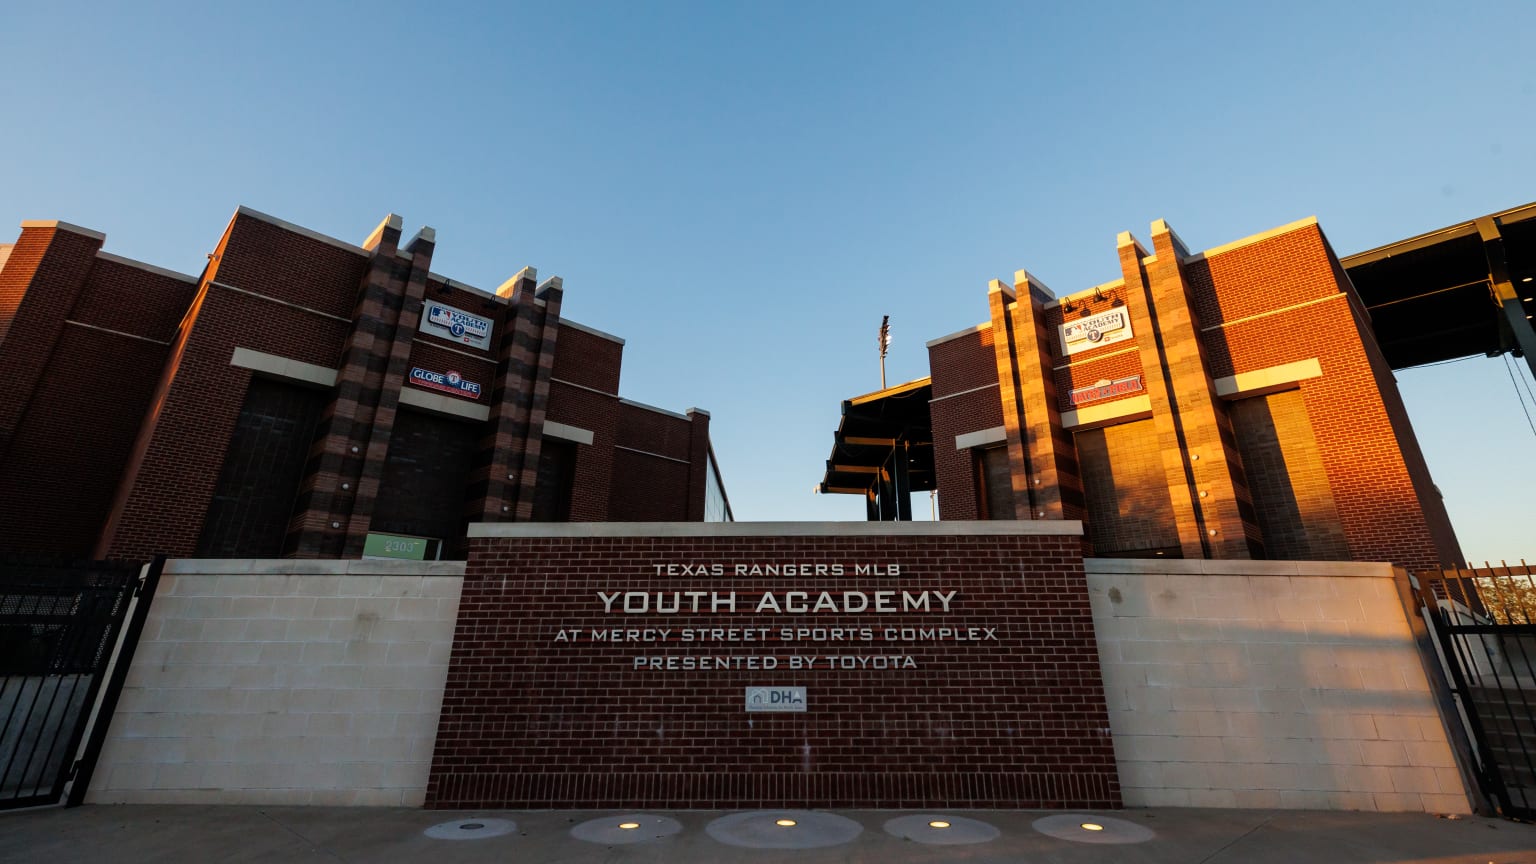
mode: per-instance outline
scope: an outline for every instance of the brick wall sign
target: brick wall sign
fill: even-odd
[[[506,524],[471,526],[466,576],[427,796],[428,807],[724,807],[765,806],[1110,808],[1121,800],[1080,550],[1079,522]]]

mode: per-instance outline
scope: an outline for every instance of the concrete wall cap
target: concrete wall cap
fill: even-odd
[[[54,229],[96,239],[104,242],[106,238],[105,233],[89,229],[70,223],[58,220],[25,220],[20,223],[20,227],[24,230],[29,229]]]
[[[359,254],[367,254],[367,250],[363,248],[339,239],[286,221],[242,205],[237,208],[236,216],[244,215],[268,223],[286,230],[336,247],[351,252]]]
[[[990,321],[943,336],[930,340],[925,343],[925,347],[930,348],[943,343],[988,330],[992,327]]]
[[[168,559],[163,572],[173,575],[305,575],[321,576],[342,575],[422,576],[463,577],[466,564],[462,561],[331,560],[308,559]]]
[[[673,417],[684,420],[690,419],[687,415],[654,406],[625,398],[619,398],[621,404]]]
[[[888,522],[740,522],[718,523],[668,522],[602,523],[472,523],[467,534],[471,538],[548,538],[581,537],[656,538],[671,537],[777,537],[1040,536],[1082,536],[1082,522],[1075,520],[999,521]]]
[[[1323,561],[1276,561],[1177,559],[1126,559],[1084,558],[1084,572],[1095,574],[1146,575],[1167,574],[1217,576],[1273,576],[1280,577],[1313,576],[1391,578],[1395,575],[1393,564],[1378,562]]]
[[[140,261],[109,253],[98,251],[95,256],[100,259],[146,271],[177,280],[195,284],[199,282],[198,277],[163,268]]]
[[[1196,261],[1212,257],[1279,236],[1319,224],[1316,216],[1310,216],[1305,218],[1225,244],[1190,255],[1185,262]]]
[[[1042,281],[1037,278],[1024,269],[1017,269],[1014,274],[1014,281],[1015,285],[1022,285],[1026,284],[1035,289],[1042,291],[1048,298],[1053,299],[1056,297],[1055,292],[1051,289]]]
[[[595,328],[580,324],[574,321],[562,318],[559,323],[563,327],[570,327],[575,329],[598,337],[617,344],[621,346],[625,345],[625,339]]]
[[[1013,286],[1009,285],[1002,280],[998,279],[993,279],[988,281],[988,293],[1001,293],[1011,300],[1016,299],[1016,295]]]

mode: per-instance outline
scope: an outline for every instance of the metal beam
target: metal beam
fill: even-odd
[[[1509,272],[1502,233],[1498,223],[1491,215],[1476,219],[1476,224],[1483,243],[1483,248],[1487,261],[1493,297],[1502,314],[1503,329],[1511,338],[1512,344],[1524,357],[1534,377],[1536,374],[1536,329],[1525,315],[1524,308],[1515,289]]]

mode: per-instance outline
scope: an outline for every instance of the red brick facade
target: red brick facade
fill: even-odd
[[[525,270],[490,294],[430,272],[436,234],[428,227],[403,244],[399,217],[388,217],[363,244],[354,246],[243,208],[235,214],[200,276],[180,275],[101,252],[104,235],[62,223],[27,223],[0,263],[0,362],[10,371],[0,385],[0,550],[103,557],[192,556],[198,552],[216,498],[226,523],[207,550],[241,545],[241,524],[273,525],[271,513],[251,514],[236,505],[256,485],[293,502],[285,531],[248,541],[241,557],[359,557],[387,476],[406,476],[390,445],[399,411],[425,413],[474,427],[475,453],[469,475],[422,480],[446,485],[427,498],[462,501],[458,536],[444,538],[446,549],[462,549],[462,526],[471,521],[527,521],[533,515],[545,435],[576,441],[568,518],[574,520],[702,518],[709,415],[619,405],[618,386],[623,340],[560,319],[561,282]],[[454,340],[443,328],[420,326],[432,301],[490,321],[491,341],[484,346]],[[301,469],[272,488],[260,458],[266,434],[290,454],[295,428],[315,434]],[[247,389],[254,377],[327,395],[319,416],[285,416],[280,406],[304,402],[268,392],[248,405]],[[631,483],[619,472],[613,454],[622,432],[630,455],[680,466]],[[411,379],[416,367],[475,383],[480,393],[435,390]],[[409,497],[394,496],[389,507],[393,524],[410,524]],[[228,448],[237,428],[256,451],[233,455]]]
[[[583,526],[581,531],[535,526],[478,526],[474,529],[427,799],[428,807],[938,807],[1113,808],[1121,799],[1075,522],[971,524],[819,524]],[[748,687],[806,687],[802,713],[748,712]],[[889,601],[898,612],[852,611],[844,592],[862,592],[870,605]],[[839,603],[837,610],[793,611],[794,591],[808,592],[804,604]],[[927,612],[905,607],[901,592],[930,592]],[[807,576],[751,571],[790,565]],[[786,608],[782,615],[761,604],[765,592]],[[737,610],[708,611],[733,593]],[[671,608],[677,591],[680,612],[659,615],[656,604]],[[620,643],[592,638],[618,629]],[[796,670],[794,656],[817,658]],[[882,575],[855,573],[873,564]]]
[[[1306,220],[1206,252],[1192,255],[1163,221],[1153,224],[1151,253],[1127,233],[1118,241],[1119,279],[1058,298],[1021,270],[1015,286],[992,285],[988,323],[929,343],[933,393],[931,414],[942,519],[976,519],[980,504],[972,454],[958,447],[957,436],[993,441],[996,429],[1008,445],[1018,515],[1036,519],[1085,518],[1091,554],[1233,558],[1346,558],[1427,567],[1460,559],[1459,547],[1362,304],[1315,220]],[[1133,336],[1066,353],[1059,328],[1121,310]],[[1268,409],[1241,411],[1246,423],[1233,425],[1234,411],[1280,390],[1300,395]],[[1086,431],[1150,419],[1136,436],[1095,434],[1083,449]],[[1244,450],[1264,461],[1258,501],[1243,463]],[[1076,405],[1071,391],[1132,379],[1121,391],[1090,392]]]

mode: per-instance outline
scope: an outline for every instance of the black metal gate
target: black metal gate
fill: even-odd
[[[1536,580],[1533,569],[1522,561],[1520,565],[1416,572],[1412,583],[1418,604],[1425,611],[1463,723],[1474,745],[1479,785],[1504,816],[1522,819],[1536,818]]]
[[[164,561],[158,557],[149,567],[130,562],[42,563],[34,559],[0,557],[0,810],[59,803],[70,780],[76,780],[69,804],[79,804],[99,751]],[[88,727],[92,730],[84,752],[80,749]]]

